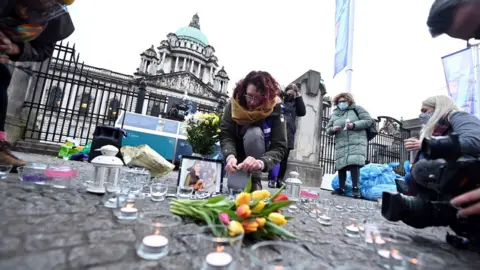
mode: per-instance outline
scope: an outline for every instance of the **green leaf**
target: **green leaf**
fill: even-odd
[[[252,186],[252,179],[251,174],[248,180],[247,184],[244,190],[244,192],[249,193],[251,192]]]
[[[194,209],[191,210],[193,211],[199,215],[207,224],[213,228],[213,233],[217,236],[219,237],[221,233],[214,227],[215,223],[210,217],[208,214],[200,210]]]
[[[287,230],[277,225],[272,222],[267,220],[265,227],[270,233],[275,233],[273,234],[284,236],[295,239],[297,238],[296,236]]]
[[[207,204],[213,204],[226,199],[226,197],[225,196],[220,194],[220,195],[215,196],[210,198],[210,199],[207,200]]]
[[[269,197],[270,202],[272,200],[280,194],[284,190],[285,186],[285,183],[279,190]]]
[[[287,201],[283,201],[273,202],[269,203],[260,213],[262,215],[267,216],[271,213],[286,206],[287,206],[293,202],[288,200]]]
[[[287,216],[285,216],[285,218],[287,221],[293,219],[293,217]]]

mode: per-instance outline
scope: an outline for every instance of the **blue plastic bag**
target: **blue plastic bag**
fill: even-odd
[[[386,191],[391,191],[393,186],[396,191],[395,180],[397,178],[403,178],[394,172],[393,167],[399,166],[399,163],[391,163],[383,165],[375,164],[369,164],[365,166],[360,169],[360,173],[359,186],[360,192],[363,198],[371,200],[375,200],[381,196],[381,192]],[[344,191],[346,196],[352,196],[352,184],[350,172],[347,172],[347,178]],[[339,181],[337,174],[334,178],[332,182],[332,188],[336,191],[339,187]],[[372,191],[371,189],[375,187],[378,187]]]

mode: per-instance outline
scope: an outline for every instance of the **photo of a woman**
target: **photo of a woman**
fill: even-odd
[[[196,190],[202,191],[204,188],[204,183],[203,185],[204,180],[200,178],[202,178],[202,165],[200,161],[195,161],[193,165],[189,168],[187,170],[188,173],[185,178],[184,182],[184,186],[189,186],[193,188]]]
[[[221,188],[221,180],[222,168],[223,164],[221,162],[213,160],[205,160],[191,159],[187,157],[183,157],[182,162],[181,168],[179,175],[178,182],[180,186],[188,187],[192,187],[196,191],[206,191],[212,193],[220,192]]]

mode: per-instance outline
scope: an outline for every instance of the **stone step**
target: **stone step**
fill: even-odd
[[[27,153],[31,153],[47,155],[52,156],[57,156],[60,149],[59,145],[40,142],[38,141],[32,141],[28,140],[30,141],[19,141],[15,143],[14,148],[17,151]]]

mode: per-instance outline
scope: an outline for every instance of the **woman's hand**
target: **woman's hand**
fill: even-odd
[[[415,138],[409,138],[404,141],[404,145],[406,149],[406,150],[411,152],[413,151],[417,151],[421,149],[421,145],[422,143],[419,139]]]
[[[350,123],[350,122],[346,124],[346,128],[349,130],[353,130],[355,126],[354,123]]]
[[[236,158],[232,155],[228,157],[226,161],[226,168],[227,172],[232,174],[236,172],[237,168],[236,170],[237,162],[238,162]]]
[[[341,130],[342,128],[339,126],[335,126],[331,129],[335,132],[337,132]]]
[[[4,34],[0,30],[0,53],[3,53],[9,55],[15,55],[20,53],[20,49],[19,48],[16,44],[12,43],[10,39]]]
[[[249,155],[242,163],[242,170],[247,173],[251,171],[261,170],[262,168],[262,162],[250,156]]]
[[[474,190],[456,197],[452,200],[451,199],[451,204],[455,206],[459,206],[470,203],[476,203],[464,209],[459,210],[458,214],[462,216],[465,216],[476,215],[480,214],[480,188],[478,188]]]

